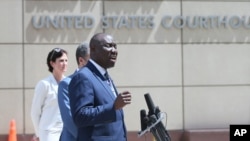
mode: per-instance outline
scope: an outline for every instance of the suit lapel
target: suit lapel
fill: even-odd
[[[112,98],[113,99],[115,99],[115,97],[113,93],[108,85],[106,81],[106,77],[105,79],[104,77],[94,65],[89,61],[88,62],[86,66],[87,67],[88,67],[93,74],[102,85],[107,91],[108,93]],[[117,92],[116,88],[114,86],[115,91]]]

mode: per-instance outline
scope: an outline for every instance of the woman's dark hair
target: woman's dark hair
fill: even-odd
[[[47,63],[49,72],[53,73],[51,72],[53,72],[53,68],[50,63],[50,61],[55,62],[57,58],[60,58],[64,53],[67,54],[67,51],[63,49],[59,48],[54,48],[54,49],[50,51],[47,57]]]

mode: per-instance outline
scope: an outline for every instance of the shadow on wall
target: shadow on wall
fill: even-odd
[[[180,28],[183,22],[181,20],[176,24],[180,27],[173,26],[173,19],[166,21],[165,25],[172,25],[168,28],[164,27],[162,23],[162,17],[172,13],[164,12],[163,10],[171,7],[179,6],[178,4],[173,4],[162,1],[153,2],[149,1],[145,2],[141,1],[133,1],[129,2],[121,1],[65,1],[26,1],[25,18],[25,38],[27,43],[73,43],[80,42],[84,39],[90,39],[93,34],[99,32],[106,32],[114,36],[118,43],[196,43],[250,43],[250,29],[242,27],[236,28],[226,27],[222,26],[213,28],[204,28],[202,27],[190,28],[186,25]],[[176,16],[181,15],[181,11],[179,11]],[[180,9],[180,7],[175,8]]]
[[[140,1],[142,2],[128,3],[123,3],[122,6],[112,7],[107,7],[107,9],[112,9],[105,13],[108,16],[116,15],[119,17],[116,23],[116,28],[106,29],[107,32],[113,35],[118,39],[120,43],[129,43],[127,42],[134,43],[180,43],[180,36],[181,30],[172,28],[170,29],[164,29],[161,25],[161,20],[162,16],[166,14],[169,6],[173,6],[174,7],[180,4],[173,3],[169,3],[165,1],[147,1],[147,3]],[[119,26],[127,22],[129,27],[130,28],[126,28],[126,26],[119,28]],[[128,21],[124,21],[123,18],[124,15],[128,15],[127,16]]]
[[[56,43],[72,43],[79,42],[83,39],[89,39],[94,33],[103,31],[115,36],[118,43],[140,43],[179,42],[180,30],[169,30],[167,34],[163,34],[158,38],[154,38],[156,29],[159,27],[158,22],[153,21],[159,13],[158,10],[162,2],[151,2],[149,5],[142,2],[135,2],[134,4],[123,2],[112,2],[112,3],[96,1],[92,2],[55,2],[27,2],[25,14],[26,19],[25,21],[27,26],[25,32],[26,42],[31,43],[39,43],[43,42]],[[90,18],[87,22],[89,28],[85,28],[84,16],[88,16]],[[76,29],[76,21],[80,21],[81,25],[78,24]],[[75,12],[78,7],[81,11]]]
[[[88,15],[93,12],[94,9],[91,8],[101,3],[99,2],[86,2],[83,4],[81,4],[81,1],[59,1],[61,2],[55,1],[30,1],[26,3],[25,16],[25,36],[26,42],[31,43],[73,43],[80,42],[84,39],[85,40],[91,37],[90,33],[101,32],[103,31],[95,25],[95,27],[87,28],[84,27],[83,15]],[[73,21],[78,21],[76,22]],[[90,24],[92,23],[87,23]]]

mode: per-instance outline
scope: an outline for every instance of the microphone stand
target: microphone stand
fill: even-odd
[[[144,95],[145,97],[146,102],[149,110],[148,115],[142,114],[141,115],[141,130],[138,134],[138,137],[140,137],[144,134],[149,131],[152,133],[156,140],[157,141],[171,141],[171,139],[167,131],[163,125],[161,121],[164,117],[164,115],[160,112],[159,108],[154,106],[153,102],[149,94],[148,93]],[[141,114],[143,112],[146,110],[141,110]]]

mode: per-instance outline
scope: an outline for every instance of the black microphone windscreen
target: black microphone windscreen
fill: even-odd
[[[149,115],[155,114],[155,106],[153,102],[149,93],[145,93],[147,94],[144,94],[145,100],[149,110]]]
[[[140,112],[141,128],[141,131],[145,130],[147,127],[146,118],[147,114],[146,116],[146,110],[142,109]]]

